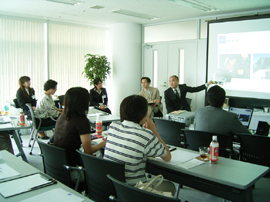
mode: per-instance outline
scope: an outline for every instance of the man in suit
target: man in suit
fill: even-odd
[[[222,107],[225,101],[225,98],[226,94],[224,89],[217,85],[213,85],[208,91],[208,101],[210,105],[203,108],[200,108],[195,111],[194,129],[197,130],[223,134],[231,134],[236,135],[239,133],[245,133],[249,134],[250,133],[247,128],[243,126],[241,122],[239,120],[236,114],[223,110]]]
[[[144,97],[147,100],[148,104],[148,110],[147,114],[149,118],[156,116],[154,115],[159,113],[158,117],[159,116],[163,116],[162,111],[160,96],[159,90],[157,88],[151,87],[149,86],[151,82],[150,78],[146,77],[142,77],[141,80],[141,84],[143,88],[139,95]]]
[[[187,101],[186,98],[186,93],[188,92],[192,93],[201,91],[207,89],[207,86],[214,82],[211,81],[206,84],[196,87],[191,87],[184,84],[179,85],[179,79],[176,75],[172,75],[169,80],[170,88],[169,88],[164,92],[165,96],[165,101],[168,114],[169,113],[176,110],[184,110],[191,111],[190,106]]]

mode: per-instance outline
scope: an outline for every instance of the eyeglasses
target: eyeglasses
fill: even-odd
[[[150,83],[148,82],[140,82],[144,84],[145,83]]]

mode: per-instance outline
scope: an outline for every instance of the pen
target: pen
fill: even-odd
[[[173,148],[169,150],[171,151],[170,152],[177,150],[177,148]]]
[[[42,188],[53,184],[56,184],[57,182],[58,181],[54,180],[48,183],[33,187],[28,190],[30,191]]]

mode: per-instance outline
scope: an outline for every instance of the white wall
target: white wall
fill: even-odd
[[[141,35],[142,31],[141,25],[136,24],[124,23],[112,25],[111,34],[112,60],[112,86],[106,86],[110,92],[108,92],[109,102],[109,107],[114,115],[119,116],[119,107],[122,100],[126,97],[133,94],[138,94],[140,90],[141,64],[142,43],[142,39]]]

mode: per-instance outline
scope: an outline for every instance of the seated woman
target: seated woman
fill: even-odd
[[[41,126],[43,127],[54,126],[56,123],[57,122],[51,118],[57,119],[60,114],[61,114],[63,110],[61,109],[56,108],[55,104],[52,98],[52,95],[54,95],[57,89],[57,82],[53,80],[48,80],[44,85],[44,92],[38,100],[35,114],[36,116],[37,117],[42,119]],[[44,133],[44,137],[41,137],[41,139],[49,139],[49,137],[47,137]],[[53,136],[50,140],[51,143],[53,143],[53,139],[54,137]]]
[[[36,107],[37,99],[36,101],[35,93],[34,89],[30,87],[31,83],[30,81],[30,77],[26,76],[23,76],[19,78],[19,84],[20,88],[17,90],[16,97],[18,102],[20,106],[23,110],[24,114],[27,115],[27,119],[31,119],[31,115],[29,110],[27,106],[24,104],[29,103],[31,104],[34,111],[35,111]]]
[[[106,89],[104,88],[102,88],[102,83],[101,79],[97,78],[93,80],[95,88],[94,86],[94,88],[90,90],[90,106],[95,106],[96,108],[111,114],[111,112],[109,108],[107,108],[108,99]]]
[[[75,87],[71,88],[66,92],[64,100],[65,106],[63,114],[58,118],[56,123],[55,132],[54,145],[58,147],[64,148],[67,152],[68,162],[70,166],[82,165],[81,163],[79,154],[76,152],[82,145],[85,153],[92,154],[97,151],[104,147],[106,143],[106,138],[100,143],[92,147],[91,141],[90,130],[90,123],[86,115],[89,107],[89,95],[88,91],[84,88],[79,87]]]
[[[144,182],[146,180],[145,173],[147,157],[161,157],[165,161],[171,161],[171,154],[168,148],[158,133],[152,120],[148,118],[147,114],[148,108],[148,102],[144,97],[137,95],[133,95],[125,98],[120,105],[120,116],[121,122],[113,122],[110,126],[108,132],[108,136],[104,154],[104,158],[114,161],[125,163],[125,179],[128,184],[134,185],[140,181]],[[164,181],[157,189],[169,192],[171,192],[173,196],[175,192],[175,188],[174,184],[168,181]],[[145,127],[141,127],[142,123]]]

